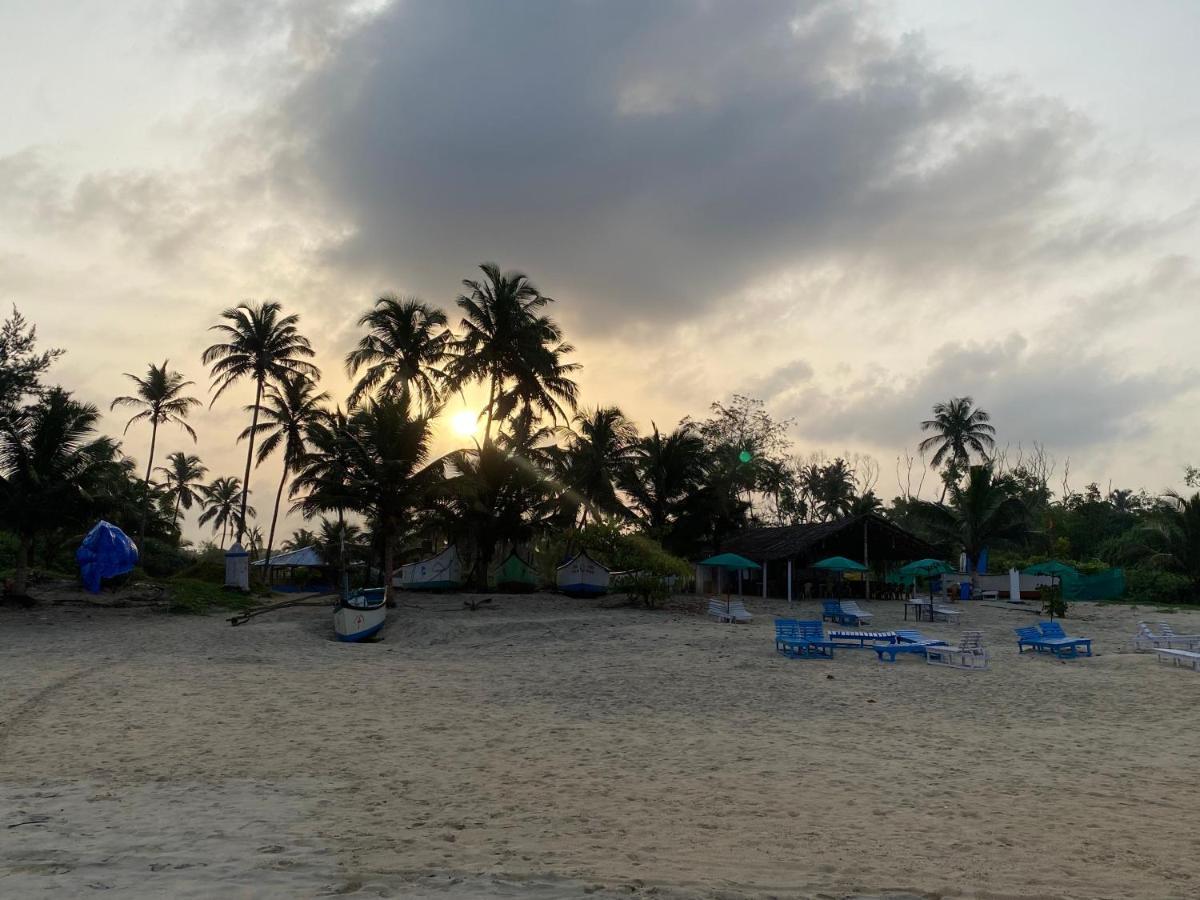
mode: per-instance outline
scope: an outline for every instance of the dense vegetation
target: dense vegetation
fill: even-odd
[[[490,566],[516,547],[548,575],[563,557],[583,547],[615,567],[649,576],[626,581],[630,591],[651,604],[671,576],[688,577],[687,560],[718,551],[726,537],[744,527],[821,521],[871,512],[890,517],[936,544],[948,558],[990,552],[993,571],[1055,556],[1092,570],[1125,565],[1135,598],[1187,603],[1200,595],[1200,497],[1117,489],[1050,487],[1056,463],[1040,448],[1015,456],[1000,444],[989,415],[966,396],[936,404],[921,428],[920,456],[897,464],[901,493],[886,505],[876,493],[880,467],[869,456],[794,455],[789,422],[775,420],[760,401],[739,395],[712,404],[707,417],[642,431],[616,406],[581,406],[570,345],[548,311],[553,303],[526,275],[486,264],[457,299],[460,321],[417,299],[383,296],[358,319],[363,333],[344,361],[355,383],[342,407],[319,388],[321,374],[299,319],[274,302],[248,303],[224,311],[212,327],[217,339],[201,356],[211,378],[211,405],[240,381],[255,387],[244,430],[217,438],[247,445],[243,472],[211,476],[200,457],[175,448],[160,459],[159,446],[181,433],[196,442],[188,417],[200,403],[185,375],[165,361],[129,377],[135,390],[111,404],[136,410],[124,429],[147,442],[144,467],[127,454],[121,442],[97,433],[98,410],[45,380],[60,350],[38,350],[36,330],[14,309],[0,333],[0,566],[11,571],[10,593],[25,594],[31,569],[70,571],[72,551],[89,526],[102,517],[139,536],[144,570],[155,577],[181,574],[193,583],[220,578],[220,549],[240,541],[256,556],[313,545],[341,572],[362,561],[388,584],[397,565],[455,540],[466,555],[473,585],[485,586]],[[443,456],[432,455],[434,430],[448,400],[470,385],[482,385],[488,398],[479,413],[481,439]],[[262,522],[249,500],[256,467],[273,458],[283,462],[281,481],[266,488]],[[276,531],[285,503],[312,523],[284,540]],[[192,511],[213,540],[197,549],[184,539],[182,525]],[[937,479],[936,501],[921,498],[927,474]],[[1185,482],[1194,488],[1200,475],[1189,468]]]

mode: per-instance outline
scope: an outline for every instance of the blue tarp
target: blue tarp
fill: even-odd
[[[80,567],[82,580],[86,588],[94,593],[99,591],[102,579],[114,577],[131,571],[138,562],[139,556],[137,545],[119,528],[101,519],[87,534],[76,552],[76,560]]]

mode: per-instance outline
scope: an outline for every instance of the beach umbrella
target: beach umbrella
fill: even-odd
[[[1050,576],[1056,578],[1061,587],[1065,577],[1076,577],[1080,574],[1078,570],[1068,564],[1055,560],[1049,560],[1032,565],[1024,570],[1022,574],[1034,576]]]
[[[919,576],[930,577],[938,575],[954,574],[955,570],[943,561],[930,558],[926,558],[911,562],[897,570],[897,574],[904,576]],[[933,598],[931,582],[930,591],[930,602]]]
[[[868,571],[868,567],[863,564],[844,557],[837,556],[822,560],[814,564],[811,568],[819,570],[842,572],[850,571],[859,572],[864,572]]]
[[[740,572],[749,569],[757,570],[761,568],[758,564],[737,554],[729,553],[723,553],[701,561],[699,565],[725,570],[739,571],[739,596],[741,592],[740,581]]]

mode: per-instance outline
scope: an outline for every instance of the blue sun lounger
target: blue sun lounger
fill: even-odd
[[[926,638],[917,631],[913,630],[897,630],[897,642],[888,644],[875,644],[873,648],[877,654],[879,661],[884,661],[885,654],[889,658],[885,661],[895,662],[898,653],[908,653],[925,655],[927,648],[948,646],[946,641]]]
[[[835,644],[825,639],[822,623],[818,621],[802,621],[790,619],[775,619],[776,632],[775,643],[777,652],[792,658],[832,658]]]
[[[1040,629],[1032,626],[1014,629],[1018,636],[1018,649],[1020,654],[1027,646],[1038,652],[1048,651],[1058,658],[1076,658],[1082,652],[1087,656],[1092,656],[1092,639],[1067,636],[1058,621],[1040,622]]]
[[[869,623],[873,615],[864,611],[853,601],[843,601],[829,600],[823,602],[822,621],[829,620],[844,625],[859,626]]]

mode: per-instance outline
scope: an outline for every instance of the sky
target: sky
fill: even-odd
[[[530,274],[577,349],[584,404],[618,404],[644,427],[669,425],[737,392],[762,398],[776,417],[790,420],[797,453],[870,453],[880,464],[879,494],[897,493],[897,457],[914,450],[933,402],[968,394],[990,413],[1011,459],[1039,442],[1057,462],[1054,480],[1159,490],[1180,486],[1183,464],[1197,461],[1197,367],[1200,110],[1200,5],[1190,2],[1102,0],[879,0],[873,4],[799,0],[562,0],[260,0],[3,0],[0,4],[0,79],[8,88],[0,132],[0,298],[37,323],[43,344],[67,349],[52,378],[105,410],[104,428],[119,434],[125,421],[106,407],[152,361],[170,360],[208,401],[208,376],[198,360],[222,309],[246,300],[277,299],[299,315],[335,398],[349,391],[342,360],[358,336],[355,320],[381,292],[415,295],[452,313],[462,283],[487,259]],[[194,416],[199,452],[214,475],[241,474],[248,385]],[[262,509],[281,470],[273,460],[253,475]],[[149,437],[136,428],[123,439],[126,452],[142,461]],[[183,432],[166,430],[159,448],[194,450]]]

